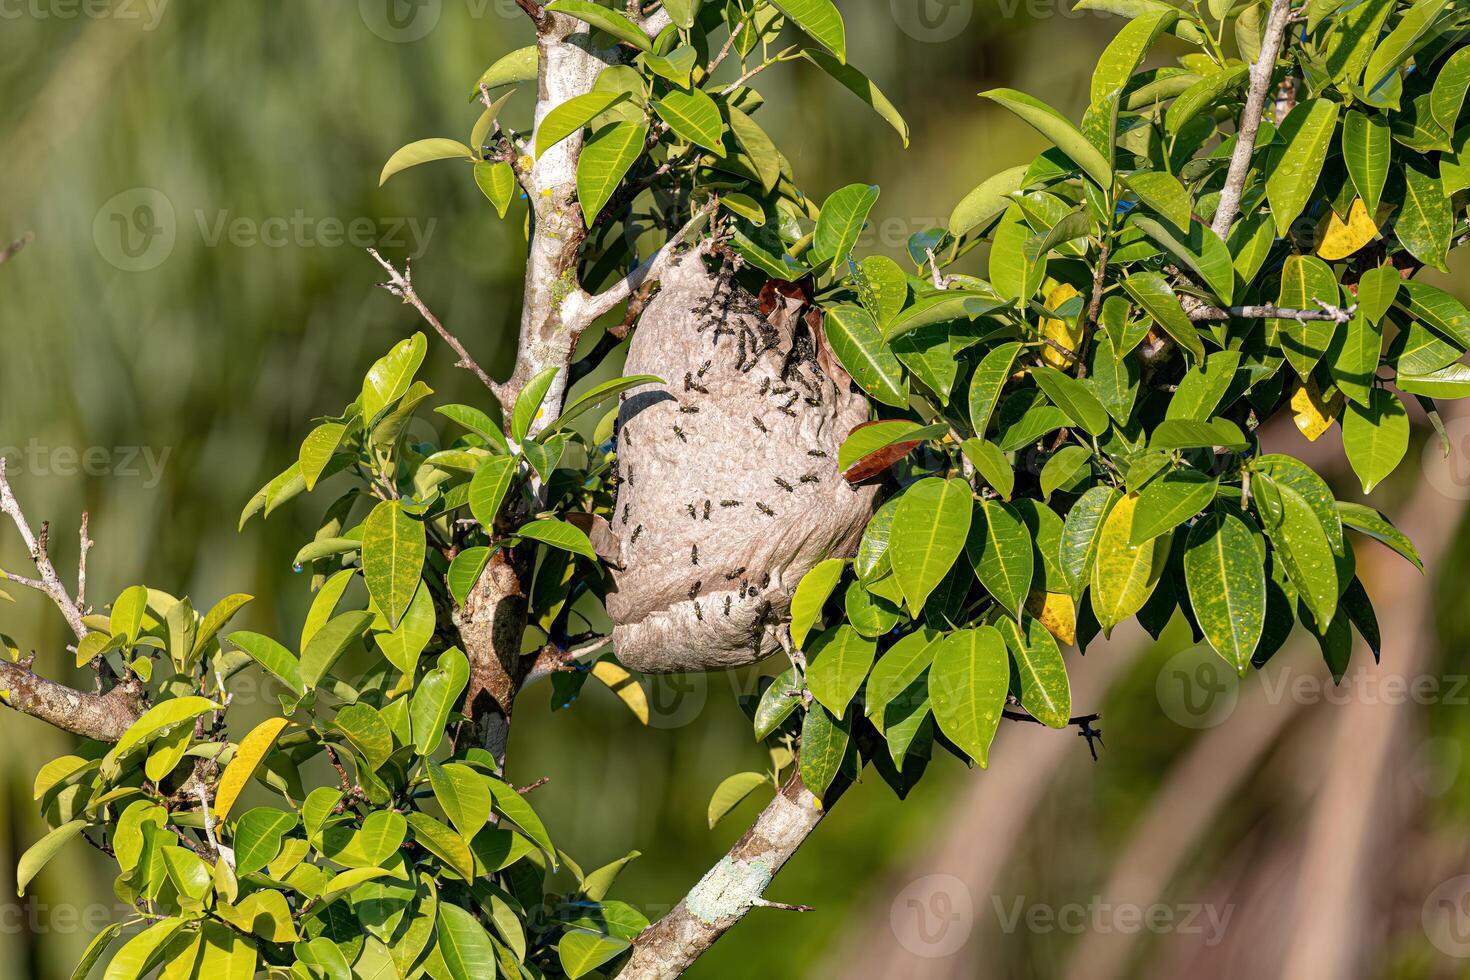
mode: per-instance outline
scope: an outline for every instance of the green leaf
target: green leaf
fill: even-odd
[[[876,657],[876,642],[862,635],[851,626],[842,625],[818,635],[807,650],[808,656],[807,684],[816,700],[835,715],[842,715],[862,684]]]
[[[1341,552],[1343,547],[1342,524],[1332,490],[1323,478],[1305,463],[1295,457],[1283,454],[1269,454],[1258,458],[1255,465],[1257,471],[1269,476],[1277,484],[1290,487],[1303,497],[1322,526],[1333,552]]]
[[[166,918],[154,923],[125,943],[109,963],[104,975],[104,980],[139,980],[161,961],[164,949],[185,924],[182,918]]]
[[[743,151],[760,182],[763,190],[768,193],[776,187],[781,175],[781,154],[768,134],[748,115],[735,106],[727,103],[724,107],[726,111],[730,130],[739,148]]]
[[[1188,191],[1176,177],[1168,173],[1146,171],[1135,173],[1125,178],[1125,182],[1144,204],[1164,217],[1180,229],[1189,229],[1192,220],[1193,202]]]
[[[1137,546],[1190,520],[1207,506],[1215,497],[1218,480],[1194,469],[1181,469],[1169,472],[1145,486],[1139,494],[1130,531],[1129,545]]]
[[[1447,271],[1446,258],[1455,225],[1454,210],[1437,175],[1429,169],[1427,159],[1411,156],[1404,164],[1405,192],[1402,209],[1394,228],[1399,240],[1410,253],[1428,265],[1443,272]]]
[[[1407,411],[1397,395],[1384,388],[1373,388],[1367,407],[1350,401],[1342,421],[1343,445],[1349,462],[1362,484],[1365,493],[1371,493],[1375,486],[1394,471],[1407,452],[1410,436],[1410,424]]]
[[[577,397],[563,410],[562,414],[542,431],[537,437],[538,441],[543,441],[550,435],[560,430],[608,399],[615,397],[629,390],[651,384],[664,384],[663,378],[653,375],[639,375],[612,379],[597,385]]]
[[[1011,376],[1014,363],[1021,348],[1020,343],[1011,342],[1000,345],[985,354],[971,379],[968,401],[971,423],[976,436],[983,438],[1002,391]]]
[[[1009,658],[1005,641],[995,627],[983,626],[977,629],[957,631],[940,641],[929,671],[928,689],[934,715],[941,731],[983,768],[988,768],[988,753],[1002,714],[1009,682]]]
[[[989,98],[1013,112],[1047,138],[1069,157],[1105,192],[1112,189],[1113,173],[1108,161],[1071,122],[1047,104],[1026,94],[1010,89],[1000,88],[981,93],[982,97]]]
[[[306,690],[311,690],[318,686],[335,663],[351,644],[362,636],[374,619],[373,613],[365,611],[351,611],[330,620],[314,635],[302,654],[300,668],[302,682]]]
[[[922,628],[902,637],[880,658],[869,676],[864,701],[864,713],[871,718],[882,719],[885,706],[916,681],[930,665],[938,648],[940,637],[934,631]]]
[[[1215,352],[1184,374],[1166,410],[1166,419],[1189,419],[1208,422],[1232,384],[1241,359],[1239,351],[1227,351]]]
[[[288,685],[291,689],[299,694],[304,692],[299,663],[296,657],[283,646],[271,638],[248,631],[236,631],[227,637],[228,642],[242,649],[266,670]]]
[[[623,14],[588,0],[553,0],[545,9],[565,14],[585,22],[647,53],[654,51],[652,43],[644,30]]]
[[[868,105],[900,135],[904,147],[908,148],[910,135],[908,125],[898,110],[883,92],[865,74],[823,51],[816,49],[804,49],[800,54],[842,85]]]
[[[523,442],[531,431],[534,423],[541,414],[544,400],[559,370],[556,366],[543,370],[531,378],[517,398],[512,414],[511,436],[517,444]]]
[[[459,159],[472,162],[477,159],[475,152],[469,147],[456,140],[445,138],[432,138],[413,142],[401,148],[392,155],[385,165],[380,175],[380,186],[397,173],[424,163],[448,159]]]
[[[1248,442],[1238,427],[1225,418],[1216,418],[1209,422],[1181,419],[1168,419],[1158,424],[1150,438],[1149,449],[1165,451],[1183,449],[1221,447],[1240,450],[1247,448]]]
[[[997,500],[982,500],[980,506],[982,520],[972,524],[965,546],[968,558],[981,584],[998,602],[1001,609],[1014,619],[1018,619],[1035,575],[1033,540],[1027,526],[1013,507]]]
[[[475,836],[487,823],[491,809],[491,795],[485,779],[471,768],[458,763],[447,763],[441,766],[430,763],[428,768],[431,787],[438,803],[454,826],[466,840]]]
[[[1470,366],[1458,363],[1453,363],[1427,375],[1411,375],[1400,373],[1395,380],[1396,387],[1405,392],[1430,398],[1447,400],[1470,397]]]
[[[770,0],[789,19],[815,40],[831,51],[842,65],[846,63],[846,33],[842,16],[831,0]]]
[[[799,771],[805,785],[814,796],[823,799],[840,770],[847,752],[850,736],[850,720],[845,717],[834,717],[818,702],[809,706],[803,722],[799,756]]]
[[[1284,146],[1271,152],[1267,165],[1266,192],[1278,236],[1286,237],[1295,219],[1302,213],[1315,187],[1326,160],[1339,113],[1339,104],[1323,97],[1298,105],[1286,118],[1278,135]]]
[[[949,219],[948,230],[952,237],[958,239],[990,222],[994,218],[1004,212],[1012,202],[1011,196],[1022,188],[1029,167],[1022,165],[1001,172],[987,179],[975,188],[956,206]]]
[[[490,778],[488,782],[492,793],[495,810],[521,830],[544,851],[554,869],[556,852],[545,826],[530,804],[511,786],[498,779]]]
[[[1461,48],[1449,57],[1440,67],[1434,82],[1430,102],[1433,119],[1445,133],[1454,133],[1465,102],[1466,96],[1470,89],[1470,49]]]
[[[1314,256],[1292,255],[1287,258],[1282,270],[1278,306],[1288,309],[1317,309],[1317,301],[1334,304],[1339,300],[1339,287],[1333,270],[1326,262]],[[1306,379],[1331,344],[1337,325],[1334,321],[1300,321],[1293,319],[1267,320],[1267,329],[1277,331],[1283,353],[1301,378]]]
[[[845,265],[879,196],[879,188],[875,185],[853,184],[842,188],[830,195],[823,205],[815,228],[811,251],[815,260],[832,260],[837,267]]]
[[[371,425],[389,407],[407,394],[427,353],[427,338],[420,332],[398,343],[370,369],[364,380],[361,399],[364,420]]]
[[[1349,110],[1344,120],[1341,140],[1343,157],[1357,195],[1362,199],[1370,216],[1377,213],[1389,172],[1392,156],[1392,138],[1388,122],[1380,114],[1369,115],[1357,110]]]
[[[919,298],[910,306],[892,319],[886,329],[885,336],[888,341],[893,342],[912,332],[927,326],[965,318],[970,319],[1012,305],[989,293],[969,292],[961,290],[947,290]]]
[[[1063,448],[1051,457],[1042,468],[1040,478],[1043,499],[1049,501],[1055,491],[1069,485],[1082,473],[1090,471],[1091,451],[1083,446],[1071,445]]]
[[[1129,275],[1122,285],[1131,298],[1143,308],[1156,323],[1183,348],[1191,353],[1197,363],[1203,360],[1205,355],[1203,345],[1193,324],[1184,312],[1179,300],[1167,280],[1157,272],[1143,271]]]
[[[708,807],[708,824],[710,829],[714,829],[718,822],[750,795],[753,791],[763,785],[770,786],[770,780],[765,774],[757,772],[743,772],[732,775],[721,782],[712,795]]]
[[[595,562],[598,558],[586,534],[575,526],[557,519],[544,519],[531,522],[519,528],[516,532],[518,536],[543,543],[555,548],[583,556]]]
[[[997,492],[1003,500],[1009,500],[1014,492],[1015,472],[1005,454],[993,443],[973,437],[961,443],[962,452],[975,468],[984,481]]]
[[[844,305],[827,309],[824,328],[826,336],[840,362],[862,389],[875,399],[885,404],[905,409],[908,404],[907,382],[900,362],[885,342],[876,322],[868,312],[857,306]]]
[[[1337,501],[1336,506],[1343,524],[1384,544],[1406,559],[1422,573],[1424,569],[1422,561],[1412,541],[1381,514],[1371,508],[1351,502]]]
[[[364,582],[375,605],[387,617],[390,627],[395,627],[417,591],[426,555],[426,531],[423,523],[409,515],[398,501],[383,501],[375,507],[363,524],[362,562]]]
[[[279,855],[286,834],[297,825],[297,815],[271,807],[255,807],[241,815],[236,824],[233,840],[235,852],[235,871],[238,876],[244,876],[263,869]]]
[[[1161,534],[1140,545],[1130,544],[1139,497],[1136,493],[1118,499],[1104,521],[1097,540],[1097,553],[1091,580],[1093,607],[1105,635],[1110,635],[1113,627],[1137,613],[1149,598],[1165,568],[1170,546],[1170,534]]]
[[[409,713],[414,744],[420,755],[430,756],[443,739],[445,726],[469,679],[469,666],[467,658],[458,648],[452,648],[440,656],[437,667],[428,671],[419,681],[411,697]]]
[[[345,425],[338,423],[325,423],[312,431],[302,443],[299,454],[300,470],[308,491],[313,490],[318,480],[331,460],[347,429]]]
[[[480,980],[497,976],[496,956],[490,936],[470,912],[447,901],[439,902],[437,910],[437,949],[452,980]],[[558,0],[560,4],[570,0]]]
[[[1097,486],[1088,490],[1073,504],[1064,522],[1059,549],[1059,563],[1067,580],[1072,598],[1077,601],[1090,583],[1097,553],[1098,544],[1106,518],[1120,496],[1116,490],[1106,486]]]
[[[382,767],[394,750],[392,731],[376,709],[363,701],[340,708],[332,723],[343,735],[374,771]]]
[[[516,460],[508,456],[491,458],[483,461],[470,482],[468,498],[470,509],[475,518],[489,534],[495,534],[495,522],[506,495],[516,475],[518,468]]]
[[[1006,641],[1020,684],[1021,705],[1037,720],[1054,729],[1062,729],[1068,727],[1072,702],[1069,682],[1062,654],[1053,635],[1035,618],[1025,614],[1020,625],[1008,619],[999,621],[997,627]]]
[[[673,133],[685,141],[696,144],[722,158],[726,155],[723,142],[724,123],[716,103],[703,90],[695,89],[688,92],[673,89],[661,99],[653,102],[653,107],[661,119],[668,124]]]
[[[132,586],[123,590],[112,604],[109,623],[111,633],[115,637],[125,638],[129,645],[135,644],[138,640],[148,603],[148,589],[144,586]]]
[[[1172,137],[1177,136],[1189,122],[1206,110],[1218,104],[1225,95],[1245,83],[1249,76],[1249,66],[1238,64],[1204,76],[1184,90],[1170,106],[1165,115],[1165,131]]]
[[[1070,420],[1089,434],[1096,436],[1104,434],[1109,429],[1109,415],[1103,405],[1082,382],[1051,367],[1038,366],[1032,369],[1032,376],[1054,405],[1066,413]]]
[[[629,97],[626,92],[593,91],[567,100],[554,108],[541,122],[536,131],[536,156],[541,157],[551,148],[589,124],[592,120]]]
[[[569,980],[576,980],[606,963],[630,947],[630,943],[626,940],[582,929],[571,929],[563,934],[558,944],[558,958]]]
[[[1171,252],[1207,284],[1212,291],[1228,306],[1232,300],[1234,290],[1235,270],[1232,257],[1228,248],[1212,230],[1196,222],[1182,226],[1189,229],[1187,233],[1144,215],[1135,215],[1131,222],[1156,242]]]
[[[375,642],[386,658],[401,672],[410,678],[415,674],[419,657],[432,638],[437,623],[432,593],[427,584],[421,584],[409,606],[396,629],[376,634]]]
[[[688,30],[693,27],[702,2],[702,0],[665,0],[664,7],[670,14],[673,21],[681,30]]]
[[[1391,87],[1398,68],[1411,57],[1420,40],[1433,24],[1449,0],[1417,0],[1404,14],[1392,31],[1377,44],[1367,64],[1363,77],[1362,89],[1370,102],[1383,105],[1383,97]]]
[[[1200,519],[1189,531],[1183,563],[1190,603],[1200,627],[1211,647],[1240,674],[1244,675],[1263,633],[1266,611],[1266,584],[1263,558],[1256,541],[1256,535],[1240,516],[1228,511],[1216,511]]]
[[[1121,92],[1161,34],[1172,26],[1179,18],[1179,10],[1165,9],[1143,15],[1125,25],[1115,36],[1100,57],[1091,81],[1090,101],[1094,106],[1107,98]]]
[[[754,731],[757,741],[763,741],[782,725],[785,721],[801,703],[803,692],[803,685],[793,666],[776,677],[763,694],[757,706],[754,718]]]
[[[1265,522],[1266,530],[1292,582],[1300,592],[1303,601],[1322,629],[1326,629],[1336,611],[1339,593],[1335,559],[1331,545],[1321,522],[1305,498],[1293,488],[1265,477],[1257,477],[1278,497],[1281,510],[1279,516],[1267,516]]]
[[[440,861],[445,868],[467,881],[473,881],[475,876],[474,857],[466,838],[457,834],[447,825],[423,812],[410,812],[407,818],[414,840]]]
[[[513,167],[509,163],[502,161],[491,162],[483,161],[475,164],[473,174],[477,186],[496,209],[497,213],[501,218],[505,217],[515,195],[517,183]]]
[[[963,480],[928,478],[911,485],[899,500],[891,533],[889,553],[895,576],[911,613],[917,614],[964,549],[971,522],[971,490]]]
[[[804,575],[798,584],[791,602],[791,635],[793,644],[799,649],[804,649],[806,640],[811,630],[820,617],[821,611],[841,577],[846,564],[844,559],[826,559],[815,566]]]
[[[950,429],[942,423],[926,426],[906,420],[883,420],[857,428],[846,438],[839,449],[838,467],[841,472],[848,472],[856,463],[892,446],[915,443],[944,436]]]
[[[101,957],[122,932],[122,923],[111,923],[103,928],[89,943],[73,971],[70,980],[87,980],[93,968]]]
[[[23,897],[29,884],[46,864],[68,843],[76,837],[89,823],[85,820],[72,820],[50,831],[22,855],[16,867],[17,895]]]
[[[484,72],[471,92],[469,97],[472,101],[481,98],[481,85],[487,86],[492,89],[507,85],[537,80],[539,71],[539,53],[536,45],[531,45],[513,51],[501,57]]]

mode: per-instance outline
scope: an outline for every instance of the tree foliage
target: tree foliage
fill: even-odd
[[[1435,401],[1470,395],[1470,311],[1417,276],[1464,242],[1470,179],[1468,14],[1445,0],[1319,0],[1177,8],[1156,0],[1086,0],[1129,19],[1099,60],[1080,121],[1010,88],[982,94],[1039,131],[1051,145],[1032,160],[981,182],[939,227],[910,239],[907,263],[854,253],[880,193],[862,182],[810,196],[759,122],[759,73],[795,61],[849,89],[907,143],[907,124],[874,83],[848,63],[842,16],[829,0],[670,0],[646,19],[634,5],[561,0],[531,10],[542,40],[493,64],[473,88],[482,110],[468,140],[424,139],[394,153],[380,179],[430,161],[462,161],[500,219],[520,222],[517,187],[529,196],[531,249],[556,215],[542,209],[536,166],[569,149],[577,233],[548,293],[563,362],[527,360],[481,404],[438,404],[428,433],[427,336],[415,333],[369,367],[358,399],[311,429],[292,463],[248,501],[240,525],[311,492],[330,495],[317,532],[295,558],[316,596],[298,639],[229,629],[250,597],[233,595],[208,608],[138,585],[80,623],[76,662],[138,698],[139,710],[117,738],[92,738],[39,772],[34,794],[53,830],[21,859],[21,890],[65,844],[81,836],[116,857],[117,891],[139,914],[99,934],[77,975],[107,956],[108,980],[253,974],[307,978],[541,976],[616,972],[648,920],[607,893],[633,853],[587,874],[559,849],[528,799],[505,780],[504,729],[518,689],[546,675],[563,706],[593,677],[647,718],[641,691],[606,646],[619,396],[674,379],[625,377],[566,393],[605,350],[571,359],[587,323],[638,297],[658,267],[638,257],[651,235],[671,250],[702,239],[756,291],[774,279],[800,294],[831,369],[870,397],[871,417],[829,462],[854,482],[880,481],[885,496],[854,555],[832,555],[796,585],[789,623],[792,663],[748,705],[773,771],[727,778],[708,807],[711,826],[748,795],[792,772],[829,807],[866,764],[906,795],[939,749],[983,767],[1005,716],[1076,725],[1064,653],[1133,618],[1156,636],[1176,614],[1240,673],[1267,663],[1300,622],[1340,679],[1358,633],[1378,655],[1379,631],[1354,563],[1354,541],[1373,537],[1418,565],[1413,545],[1378,511],[1342,500],[1301,460],[1260,451],[1259,427],[1285,413],[1313,440],[1338,421],[1349,463],[1369,492],[1404,461],[1410,402],[1435,420]],[[571,36],[601,55],[588,89],[546,107],[533,134],[502,127],[500,89],[539,80]],[[243,731],[229,712],[233,679],[249,669],[274,679],[272,717]],[[406,277],[389,284],[447,338]],[[513,636],[484,638],[512,602]],[[983,276],[955,270],[984,253]]]

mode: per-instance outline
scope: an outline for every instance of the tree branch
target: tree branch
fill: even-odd
[[[675,251],[692,235],[697,233],[714,212],[718,202],[714,198],[698,210],[690,220],[651,256],[614,285],[599,295],[592,296],[583,292],[568,298],[564,320],[584,328],[632,297],[633,293],[645,284],[661,277],[673,260]]]
[[[411,266],[407,261],[402,274],[374,248],[369,248],[368,253],[389,273],[390,281],[380,285],[388,292],[419,311],[421,316],[455,352],[459,359],[456,365],[472,372],[496,398],[508,412],[514,401],[508,401],[505,392],[471,356],[455,335],[448,331],[417,294],[411,282]]]
[[[671,912],[642,932],[634,941],[632,955],[617,976],[617,980],[670,980],[679,976],[753,908],[768,905],[761,895],[772,879],[812,833],[827,811],[802,783],[799,773],[794,773],[748,831]]]
[[[1275,69],[1282,47],[1288,20],[1292,13],[1290,0],[1273,0],[1262,40],[1260,55],[1251,68],[1251,81],[1246,104],[1238,127],[1237,138],[1226,180],[1211,227],[1222,241],[1228,238],[1230,228],[1238,213],[1246,179],[1249,173],[1256,140]]]
[[[135,682],[121,685],[104,694],[85,693],[38,676],[22,664],[0,662],[0,701],[17,711],[45,722],[59,729],[81,737],[115,743],[142,714],[142,701]]]
[[[17,580],[46,594],[60,610],[79,641],[90,631],[84,624],[82,611],[60,580],[50,559],[47,548],[49,528],[43,522],[39,536],[34,534],[18,503],[6,473],[6,459],[0,455],[0,512],[10,517],[17,528],[40,577],[39,582]]]
[[[2,249],[0,249],[0,265],[8,261],[33,241],[34,237],[33,233],[28,232],[19,239]]]
[[[1291,319],[1299,322],[1324,321],[1343,323],[1350,321],[1356,313],[1357,305],[1343,308],[1318,300],[1314,300],[1320,308],[1315,310],[1294,309],[1279,307],[1273,304],[1231,307],[1227,310],[1203,304],[1188,310],[1189,319],[1196,322],[1221,321],[1233,318],[1252,319]]]

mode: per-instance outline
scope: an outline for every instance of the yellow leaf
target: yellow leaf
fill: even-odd
[[[1075,606],[1070,596],[1060,593],[1033,591],[1028,598],[1026,610],[1039,622],[1060,642],[1066,645],[1076,645],[1076,615]]]
[[[1171,533],[1161,534],[1139,545],[1130,544],[1134,514],[1140,496],[1135,492],[1120,499],[1109,514],[1099,535],[1097,556],[1091,584],[1094,610],[1106,636],[1110,636],[1112,627],[1139,612],[1156,586],[1166,564],[1171,538]]]
[[[596,663],[592,669],[592,674],[616,694],[645,726],[649,724],[649,710],[645,692],[628,671],[611,661],[605,660]]]
[[[273,718],[260,723],[242,740],[234,758],[226,768],[218,787],[215,799],[215,817],[221,820],[226,819],[236,801],[288,722],[286,718]]]
[[[1329,428],[1343,407],[1344,399],[1341,392],[1334,392],[1332,399],[1324,400],[1316,380],[1310,376],[1293,394],[1290,404],[1296,426],[1309,441],[1315,441]]]
[[[1349,212],[1348,220],[1345,222],[1329,208],[1317,255],[1325,260],[1332,261],[1343,259],[1355,253],[1378,237],[1379,231],[1377,224],[1367,211],[1366,206],[1361,199],[1354,199]]]
[[[1071,322],[1056,318],[1045,318],[1041,324],[1041,335],[1074,352],[1080,348],[1082,331]],[[1077,289],[1071,285],[1063,283],[1055,286],[1045,295],[1045,306],[1053,312],[1070,300],[1080,295]],[[1064,355],[1050,346],[1043,348],[1041,353],[1044,364],[1059,369],[1066,369],[1072,362]]]

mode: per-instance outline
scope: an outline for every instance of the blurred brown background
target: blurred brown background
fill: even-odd
[[[366,245],[417,258],[418,289],[486,365],[508,366],[519,302],[520,219],[500,223],[465,173],[441,164],[375,187],[382,161],[411,138],[465,135],[477,114],[464,96],[484,66],[531,36],[512,0],[325,0],[232,4],[153,0],[0,0],[0,241],[34,231],[36,243],[0,270],[0,448],[34,519],[51,518],[61,563],[74,561],[75,517],[92,511],[94,604],[141,580],[208,604],[230,591],[257,595],[242,625],[291,636],[309,599],[289,560],[314,525],[310,502],[235,531],[244,500],[291,459],[310,419],[348,402],[371,359],[418,324],[379,290]],[[811,915],[758,910],[695,968],[694,976],[1073,978],[1171,977],[1414,978],[1470,976],[1470,712],[1465,501],[1470,498],[1470,421],[1450,421],[1451,461],[1423,424],[1410,460],[1375,501],[1414,535],[1432,568],[1425,578],[1371,543],[1358,550],[1387,638],[1382,667],[1360,650],[1345,685],[1334,690],[1310,638],[1300,637],[1262,673],[1239,683],[1176,625],[1159,644],[1125,631],[1073,661],[1075,704],[1102,712],[1106,743],[1096,764],[1074,734],[1007,727],[988,773],[941,760],[905,805],[873,778],[853,791],[772,889],[772,898],[817,906]],[[914,125],[908,152],[849,95],[805,65],[765,73],[771,129],[814,195],[860,179],[884,188],[866,246],[899,257],[909,233],[943,222],[956,200],[988,173],[1029,159],[1040,138],[974,95],[1003,83],[1080,114],[1093,60],[1120,24],[1054,0],[866,0],[846,3],[852,59],[881,83]],[[726,774],[764,764],[733,699],[753,678],[713,676],[653,687],[654,724],[644,729],[603,689],[553,716],[547,688],[527,693],[511,746],[515,779],[552,778],[536,798],[561,846],[590,866],[642,849],[615,893],[655,914],[689,888],[764,801],[750,800],[713,834],[704,825],[707,796]],[[79,845],[52,862],[25,900],[0,899],[0,977],[64,978],[94,930],[114,915],[108,867]],[[67,738],[8,712],[0,716],[0,895],[12,896],[14,858],[42,832],[29,792],[36,767],[67,748]],[[61,620],[27,595],[0,607],[0,625],[57,677],[69,671]],[[1312,447],[1286,425],[1271,440],[1328,468],[1341,496],[1358,499],[1334,430]],[[429,377],[444,402],[480,397],[440,348]],[[0,565],[24,560],[13,534],[0,529]],[[1448,286],[1470,299],[1463,255]],[[520,94],[510,119],[525,125],[530,97]]]

